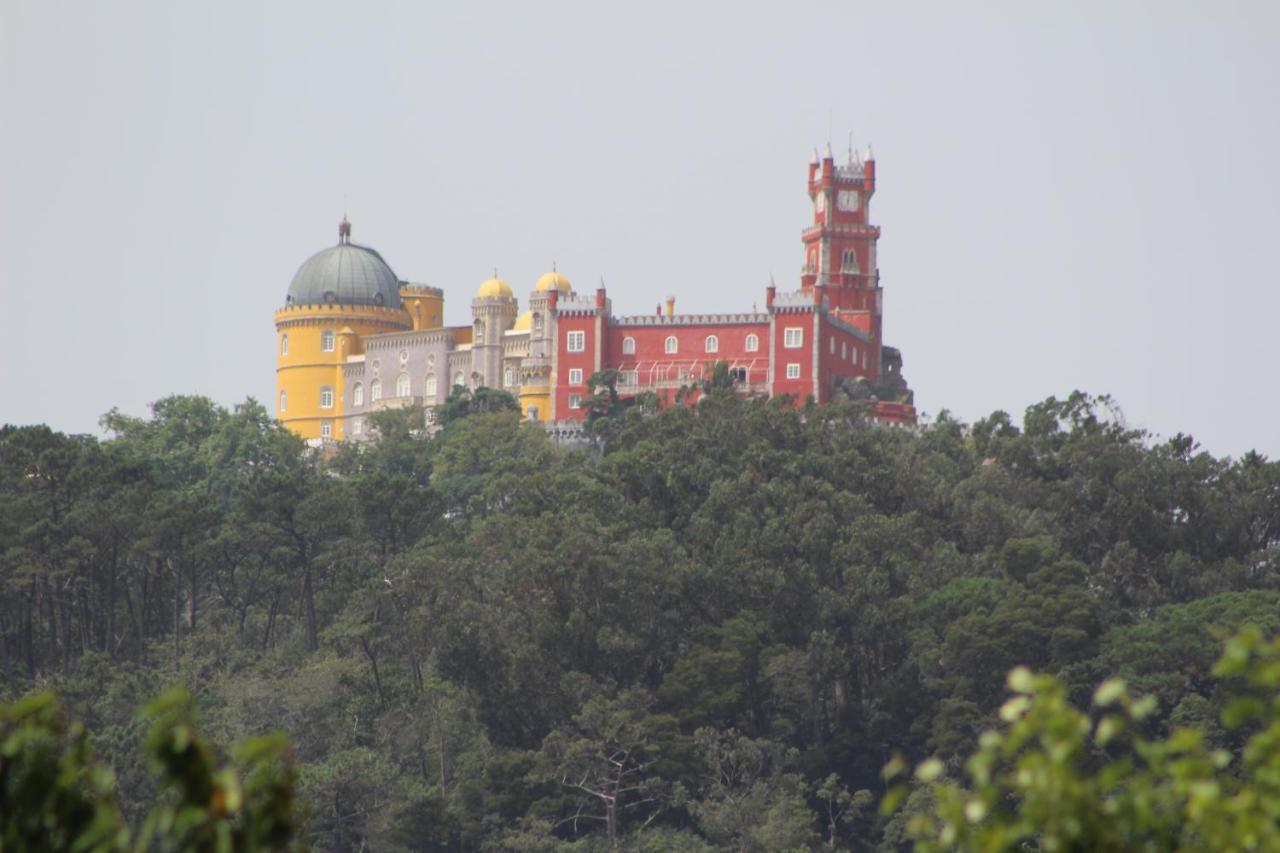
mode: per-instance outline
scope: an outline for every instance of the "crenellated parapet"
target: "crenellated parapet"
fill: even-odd
[[[691,326],[714,325],[759,324],[768,322],[768,315],[764,313],[726,313],[724,314],[668,314],[637,315],[612,318],[611,323],[618,326],[642,327]]]
[[[275,323],[278,327],[320,325],[327,323],[350,325],[354,323],[366,324],[390,331],[406,329],[412,324],[404,309],[362,305],[351,305],[336,303],[319,303],[315,304],[292,304],[275,311]]]

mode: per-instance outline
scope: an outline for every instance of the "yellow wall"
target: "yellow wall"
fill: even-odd
[[[401,286],[400,293],[405,310],[411,318],[414,330],[442,328],[443,324],[444,302],[443,292],[435,288],[413,286]]]
[[[406,330],[411,327],[411,320],[403,310],[366,306],[302,306],[276,311],[277,343],[277,389],[273,404],[276,417],[286,426],[305,439],[320,438],[322,422],[331,422],[333,440],[342,439],[343,389],[342,365],[348,356],[361,352],[361,336]],[[321,390],[323,386],[332,386],[334,396],[332,408],[321,408]],[[335,344],[332,352],[322,351],[322,336],[327,329],[334,332]],[[282,390],[286,394],[287,409],[280,408]],[[283,337],[288,334],[288,353],[283,352]],[[355,334],[341,334],[347,327]]]
[[[528,418],[530,407],[537,406],[537,419],[541,422],[547,422],[550,417],[551,396],[549,386],[540,385],[538,386],[522,386],[518,395],[519,404],[523,418]]]

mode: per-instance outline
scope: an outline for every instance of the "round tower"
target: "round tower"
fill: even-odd
[[[495,270],[495,276],[483,282],[472,302],[473,327],[472,338],[472,371],[476,385],[483,385],[496,388],[502,388],[503,337],[505,332],[513,326],[517,312],[517,303],[509,284],[498,278]]]
[[[400,281],[376,250],[350,242],[351,226],[345,217],[339,225],[339,243],[316,254],[302,264],[290,284],[284,307],[274,312],[277,335],[277,370],[276,417],[304,439],[343,439],[343,362],[363,351],[363,336],[412,329],[413,320],[403,306]]]
[[[523,415],[528,418],[544,422],[550,421],[552,392],[552,356],[555,341],[554,324],[554,306],[557,298],[572,296],[572,287],[569,279],[555,269],[553,264],[553,269],[539,278],[530,297],[529,309],[521,319],[527,323],[529,331],[528,356],[522,361],[519,372],[520,376],[519,404]]]

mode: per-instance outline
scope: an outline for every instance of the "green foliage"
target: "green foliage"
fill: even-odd
[[[146,745],[160,780],[161,795],[135,837],[120,814],[114,794],[115,775],[92,750],[83,724],[69,721],[58,702],[49,693],[36,694],[0,709],[0,839],[4,850],[90,850],[94,851],[165,850],[251,851],[291,849],[297,829],[293,801],[294,779],[284,736],[276,735],[250,740],[236,748],[234,762],[221,766],[211,745],[199,735],[191,715],[191,699],[182,691],[173,691],[150,704],[142,713],[152,721]]]
[[[458,385],[453,387],[445,403],[439,405],[434,408],[434,420],[442,426],[447,426],[470,415],[484,413],[507,412],[519,412],[519,405],[511,394],[503,390],[481,386],[474,389]]]
[[[944,413],[917,431],[877,428],[856,405],[796,408],[785,401],[740,399],[718,366],[691,405],[665,408],[617,394],[617,375],[592,376],[590,453],[562,451],[500,391],[459,389],[435,414],[436,430],[414,409],[378,412],[368,441],[312,451],[251,400],[229,410],[193,396],[160,400],[146,419],[108,414],[104,441],[30,426],[0,429],[0,694],[53,688],[92,732],[100,765],[112,767],[121,825],[143,827],[158,802],[191,839],[238,832],[181,805],[237,783],[254,815],[253,757],[158,744],[197,772],[194,787],[152,773],[137,705],[172,684],[196,694],[202,729],[224,744],[287,731],[298,775],[295,837],[317,850],[404,849],[867,849],[908,844],[911,817],[933,813],[929,788],[887,819],[870,807],[891,754],[915,763],[933,754],[953,773],[974,752],[1004,699],[1004,674],[1021,665],[1055,678],[1065,704],[1083,706],[1098,683],[1114,674],[1159,702],[1126,736],[1157,743],[1190,726],[1241,768],[1248,732],[1219,722],[1236,689],[1211,676],[1221,639],[1247,624],[1280,633],[1280,466],[1257,455],[1217,460],[1183,435],[1157,445],[1126,426],[1111,400],[1078,394],[1033,405],[1020,420],[999,412],[969,427]],[[1085,752],[1085,770],[1119,756],[1120,740]],[[186,727],[193,710],[181,702],[157,708],[157,717]]]
[[[908,830],[918,850],[1180,850],[1280,849],[1280,637],[1265,642],[1260,631],[1251,627],[1231,639],[1213,672],[1241,686],[1223,714],[1223,725],[1247,735],[1238,755],[1208,746],[1201,728],[1177,726],[1167,737],[1151,738],[1143,733],[1157,705],[1155,697],[1136,698],[1123,679],[1107,679],[1094,691],[1092,716],[1073,708],[1060,681],[1019,668],[1010,672],[1007,683],[1014,695],[999,708],[1002,728],[983,732],[978,750],[965,762],[967,785],[945,779],[945,765],[935,757],[917,766],[914,777],[931,790],[933,807],[910,818]],[[907,789],[899,785],[884,801],[891,810]],[[886,768],[887,776],[899,775],[904,766],[899,761]]]

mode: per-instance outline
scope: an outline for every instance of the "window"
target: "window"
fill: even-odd
[[[668,354],[674,354],[678,352],[678,339],[674,336],[669,336],[665,339],[664,346],[664,352]]]
[[[688,381],[691,377],[691,370],[687,367],[682,367],[678,369],[678,380],[683,382]]]
[[[357,383],[353,386],[352,393],[352,402],[353,406],[363,406],[364,400],[364,390],[362,384]]]
[[[321,337],[321,350],[324,352],[333,352],[335,349],[335,333],[331,330],[323,330]]]
[[[512,368],[509,367],[504,370],[504,386],[511,387],[514,383],[514,372]]]
[[[629,355],[635,353],[635,340],[631,337],[624,337],[622,344],[622,352]]]
[[[280,348],[281,355],[288,355],[289,349],[289,337],[287,333],[281,335],[281,350]]]
[[[334,404],[334,394],[332,386],[322,386],[320,390],[320,404],[321,408],[332,408]]]
[[[800,379],[800,363],[788,363],[786,369],[786,375],[787,379]]]
[[[757,352],[759,348],[759,341],[758,336],[754,334],[751,334],[747,336],[745,343],[745,350],[748,352]]]
[[[453,384],[456,388],[458,386],[465,387],[466,385],[466,381],[463,372],[459,371],[455,373],[453,380]]]
[[[567,334],[567,350],[570,352],[581,352],[585,351],[585,331],[569,331]]]
[[[718,352],[718,337],[715,335],[708,335],[705,340],[705,353],[714,353]]]
[[[862,354],[862,368],[866,369],[868,365],[867,351],[865,349]]]
[[[474,325],[473,344],[479,345],[484,343],[484,326],[482,321],[476,320]]]
[[[354,419],[352,426],[352,433],[357,435],[362,433],[363,428],[363,424],[361,419]]]
[[[847,249],[843,252],[842,259],[842,272],[851,273],[855,273],[859,272],[859,267],[856,255],[856,251],[852,249]]]
[[[287,411],[287,394],[285,390],[281,390],[279,397],[279,410],[282,412]]]
[[[789,327],[784,330],[784,346],[787,348],[801,348],[803,345],[804,335],[804,331],[802,327]]]
[[[729,370],[730,379],[736,384],[745,384],[747,381],[747,369],[744,367],[734,367]]]
[[[841,358],[844,359],[848,357],[848,347],[847,342],[841,342]]]
[[[323,421],[320,426],[320,436],[325,439],[332,438],[332,424],[328,421]]]
[[[538,413],[539,411],[537,405],[530,405],[527,410],[527,420],[534,421],[538,420]]]
[[[380,380],[376,379],[371,382],[369,395],[371,403],[380,401],[382,396]]]
[[[834,355],[835,353],[835,347],[836,341],[834,337],[829,338],[829,354]]]
[[[535,332],[541,332],[543,327],[543,319],[541,313],[534,313],[533,318],[533,328]]]
[[[401,373],[397,378],[396,387],[396,397],[410,397],[411,385],[409,376],[405,373]]]
[[[580,395],[575,393],[576,394],[569,394],[568,399],[568,405],[570,409],[577,409],[580,407],[581,399]]]
[[[583,370],[580,368],[574,368],[569,370],[569,384],[574,385],[581,385],[583,381]]]
[[[619,384],[625,386],[635,386],[639,384],[639,370],[625,370],[620,372],[619,379]]]
[[[434,373],[432,373],[427,376],[425,383],[425,389],[424,393],[427,398],[432,399],[436,397],[438,392],[437,385],[437,379]]]

